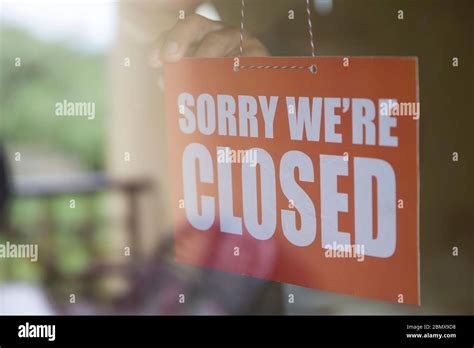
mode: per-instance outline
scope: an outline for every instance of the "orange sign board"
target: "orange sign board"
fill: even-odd
[[[418,122],[420,111],[418,100],[417,58],[363,57],[320,57],[316,58],[241,58],[245,65],[318,66],[315,74],[308,69],[234,69],[234,59],[187,59],[165,66],[166,119],[169,169],[172,180],[171,195],[177,261],[190,264],[318,289],[402,303],[419,304],[419,252],[418,229],[419,200],[418,165]]]

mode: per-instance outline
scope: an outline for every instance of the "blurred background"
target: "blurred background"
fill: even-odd
[[[417,56],[419,60],[421,115],[420,131],[421,185],[421,307],[392,304],[340,295],[176,264],[173,259],[173,244],[167,195],[166,157],[162,90],[158,87],[158,76],[148,65],[149,53],[160,34],[178,21],[178,11],[162,4],[163,0],[112,1],[2,0],[0,10],[0,151],[2,174],[9,183],[7,192],[2,192],[0,203],[8,196],[0,222],[0,243],[38,244],[39,262],[10,258],[0,259],[0,314],[404,314],[473,314],[473,246],[472,161],[472,117],[473,1],[461,0],[384,1],[312,0],[314,29],[318,55]],[[262,40],[274,56],[309,55],[304,0],[247,0],[247,29]],[[240,18],[240,0],[218,0],[201,3],[196,10],[201,15],[238,26]],[[95,117],[57,117],[56,105],[64,101],[94,103]],[[295,11],[295,20],[288,20],[289,10]],[[459,153],[459,161],[453,162],[453,152]],[[179,2],[187,9],[192,0]],[[453,58],[458,58],[458,65],[453,67]],[[179,302],[184,294],[186,306]]]

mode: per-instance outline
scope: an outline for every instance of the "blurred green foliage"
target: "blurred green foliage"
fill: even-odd
[[[103,218],[106,214],[106,202],[107,198],[105,194],[96,194],[98,195],[76,197],[76,206],[73,210],[69,206],[69,197],[63,196],[52,198],[38,198],[18,199],[13,202],[10,212],[12,225],[16,232],[15,241],[0,235],[0,244],[4,244],[8,241],[20,244],[39,244],[39,263],[33,263],[23,259],[6,259],[0,260],[0,282],[5,280],[28,281],[38,281],[44,276],[42,268],[46,262],[52,262],[58,275],[66,280],[84,271],[94,262],[107,253],[108,242],[107,225]]]
[[[105,57],[101,55],[93,55],[69,48],[63,43],[52,43],[42,41],[25,32],[2,25],[0,29],[0,139],[8,144],[24,144],[43,145],[58,148],[80,160],[83,167],[93,171],[103,169],[104,147],[105,89],[106,80],[105,71]],[[94,120],[89,120],[85,117],[59,117],[55,115],[55,105],[64,101],[73,102],[95,102],[96,116]],[[20,58],[22,66],[15,66]]]
[[[90,171],[104,170],[105,103],[106,76],[104,55],[86,53],[70,48],[67,43],[57,43],[45,42],[25,32],[1,24],[0,29],[0,141],[9,148],[21,146],[55,150],[78,161],[78,167]],[[102,219],[104,215],[105,197],[101,194],[88,197],[76,197],[76,209],[69,209],[68,197],[15,199],[10,206],[10,220],[15,232],[15,243],[39,243],[49,249],[40,249],[40,263],[17,259],[5,259],[0,261],[0,279],[36,281],[44,279],[44,261],[51,259],[60,275],[69,277],[82,271],[94,260],[94,255],[90,255],[91,249],[103,255],[106,244],[106,225]],[[59,117],[55,115],[55,105],[64,101],[73,102],[95,102],[95,120],[89,120],[85,117]],[[0,236],[0,243],[5,243],[8,238]],[[16,66],[17,60],[21,58],[21,66]]]

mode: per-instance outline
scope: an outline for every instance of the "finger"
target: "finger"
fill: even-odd
[[[161,68],[163,66],[163,62],[161,59],[160,54],[160,50],[161,49],[157,48],[153,50],[152,51],[149,56],[149,63],[150,67],[157,69]]]
[[[195,56],[198,57],[225,57],[239,50],[240,44],[240,31],[236,29],[230,28],[226,28],[221,30],[212,32],[207,34],[203,39],[196,51]]]
[[[249,56],[256,57],[265,56],[269,56],[270,54],[268,50],[262,42],[256,38],[252,37],[249,37],[244,43],[243,52],[243,56]]]
[[[232,57],[240,55],[240,32],[238,29],[230,28],[212,32],[206,35],[197,50],[195,56],[198,57]],[[244,56],[268,56],[269,53],[265,46],[257,39],[253,37],[249,37],[245,42]]]
[[[158,86],[162,92],[163,91],[165,90],[164,78],[164,75],[162,71],[160,70],[158,74],[157,82]]]
[[[163,65],[163,61],[161,57],[161,49],[165,40],[165,38],[168,33],[169,32],[163,32],[154,44],[152,48],[149,53],[148,60],[150,67],[157,69],[162,67]]]
[[[210,20],[196,14],[192,14],[184,20],[180,20],[169,32],[160,51],[161,58],[165,62],[175,62],[184,57],[191,46],[198,43],[209,33],[222,29],[223,25],[222,23]]]

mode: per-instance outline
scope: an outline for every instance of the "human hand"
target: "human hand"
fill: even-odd
[[[172,29],[162,34],[150,56],[150,65],[154,68],[161,68],[164,63],[170,63],[179,61],[182,57],[237,57],[240,53],[240,29],[227,26],[222,22],[210,20],[197,14],[192,14],[185,19],[177,22]],[[268,56],[269,53],[263,43],[249,33],[245,32],[245,37],[244,56]]]

